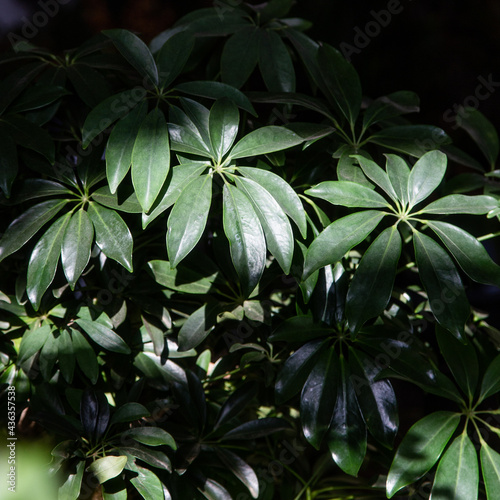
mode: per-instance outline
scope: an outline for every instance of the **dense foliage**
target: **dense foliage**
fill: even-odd
[[[500,146],[495,128],[477,109],[460,108],[456,124],[477,144],[478,160],[455,145],[444,130],[405,117],[419,110],[419,97],[407,89],[374,99],[364,96],[356,69],[333,47],[307,36],[308,21],[287,17],[292,1],[275,0],[259,5],[217,1],[214,7],[192,12],[147,45],[135,34],[121,29],[108,30],[75,49],[56,55],[22,40],[0,60],[5,78],[0,83],[0,183],[4,230],[0,243],[0,364],[3,395],[16,389],[18,426],[32,422],[53,444],[50,474],[57,478],[60,500],[88,498],[100,490],[104,499],[271,499],[412,498],[493,500],[500,490],[499,398],[500,388],[500,333],[475,295],[493,293],[500,284],[500,269],[482,244],[496,236],[500,209],[500,171],[494,170]]]

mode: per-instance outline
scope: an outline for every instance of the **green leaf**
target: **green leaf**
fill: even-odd
[[[137,135],[140,127],[146,115],[147,109],[147,102],[143,101],[117,122],[110,134],[105,151],[106,167],[106,175],[111,193],[115,193],[118,186],[129,171],[132,161],[132,154]]]
[[[480,457],[482,473],[486,492],[487,500],[494,500],[500,489],[500,454],[487,445],[487,443],[483,441],[481,444]]]
[[[453,194],[444,197],[432,202],[421,210],[422,213],[431,214],[471,214],[480,215],[488,213],[491,210],[498,208],[498,200],[491,196],[481,195],[472,196],[457,194]]]
[[[445,132],[440,128],[428,125],[405,125],[386,128],[376,133],[369,138],[369,142],[382,146],[419,158],[426,152],[440,148],[440,147],[448,144],[452,141]]]
[[[344,354],[340,354],[340,375],[337,386],[337,398],[328,436],[328,446],[335,462],[345,473],[356,476],[365,456],[367,444],[366,425],[360,412],[349,369],[345,362]]]
[[[239,119],[239,115],[238,108],[230,100],[223,98],[215,102],[210,111],[209,120],[209,131],[212,148],[216,156],[218,162],[220,163],[222,158],[229,150],[233,144],[238,131]]]
[[[192,348],[197,347],[208,335],[215,325],[217,320],[217,315],[219,312],[221,307],[218,302],[209,302],[202,306],[190,315],[179,331],[178,344],[178,351],[187,351]]]
[[[142,497],[145,500],[163,500],[164,496],[162,483],[158,477],[151,470],[137,466],[138,475],[130,479],[130,481]]]
[[[438,465],[431,493],[430,500],[448,500],[452,498],[455,500],[469,500],[478,498],[479,467],[475,448],[468,436],[465,430],[461,435],[456,438],[443,456]]]
[[[105,208],[94,202],[89,202],[88,214],[94,226],[95,232],[95,239],[97,244],[101,250],[107,257],[117,261],[130,272],[132,272],[132,255],[133,241],[132,236],[127,226],[121,217],[115,211]]]
[[[238,167],[238,169],[244,176],[249,178],[258,183],[270,193],[278,203],[286,214],[294,221],[305,239],[307,230],[307,224],[305,214],[302,203],[294,190],[287,182],[277,175],[272,172],[258,168],[244,167]]]
[[[259,387],[258,382],[247,382],[242,385],[231,394],[225,401],[218,412],[217,419],[213,427],[216,429],[222,424],[228,422],[242,412],[243,410],[258,393]]]
[[[54,337],[54,333],[48,336],[41,349],[39,359],[40,371],[42,375],[45,380],[50,380],[52,374],[52,370],[56,361],[58,357],[58,340]]]
[[[84,374],[88,377],[92,384],[96,384],[99,374],[99,366],[96,354],[94,350],[82,334],[78,330],[71,328],[71,334],[73,345],[73,349],[76,359],[78,365]]]
[[[354,333],[358,332],[366,320],[380,315],[389,302],[391,296],[402,246],[401,238],[395,225],[384,230],[375,240],[365,252],[354,275],[348,290],[346,305],[346,314],[350,330]]]
[[[72,290],[74,290],[75,285],[88,263],[89,262],[94,232],[92,223],[86,212],[81,208],[76,214],[72,215],[71,219],[66,227],[62,242],[61,260],[66,278]]]
[[[31,179],[27,179],[21,182],[15,191],[12,198],[13,199],[8,201],[14,204],[19,204],[25,201],[27,201],[48,196],[68,195],[74,195],[74,192],[69,189],[65,186],[57,182],[45,179],[37,178],[33,178]]]
[[[474,108],[470,107],[461,107],[458,112],[456,117],[457,125],[461,128],[465,130],[476,143],[486,158],[492,168],[494,167],[498,157],[500,145],[498,135],[496,129],[492,124],[481,112]]]
[[[172,469],[170,460],[166,454],[157,450],[149,449],[138,444],[136,445],[124,446],[120,446],[119,451],[126,454],[131,455],[148,464],[161,470],[165,470],[171,472]]]
[[[383,96],[375,100],[369,105],[364,113],[363,120],[363,128],[365,129],[376,123],[405,114],[419,111],[420,109],[419,105],[420,103],[418,95],[410,91],[399,91]]]
[[[326,97],[339,108],[341,112],[352,126],[354,126],[361,107],[362,94],[360,81],[357,73],[351,64],[343,57],[339,51],[329,45],[325,44],[318,49],[317,56],[317,62],[327,90]]]
[[[254,26],[250,26],[239,30],[230,37],[224,45],[221,56],[221,76],[223,82],[238,89],[246,82],[252,73],[257,63],[259,56],[259,37],[260,31]],[[245,54],[244,58],[241,54]]]
[[[34,309],[38,310],[43,295],[53,281],[56,271],[61,249],[64,233],[71,217],[71,213],[67,213],[54,222],[40,239],[34,248],[30,258],[28,266],[26,291],[29,299],[32,304]]]
[[[117,120],[125,116],[139,103],[146,97],[146,89],[139,87],[133,89],[124,91],[109,97],[97,105],[87,116],[83,125],[82,132],[82,145],[85,150],[94,139]]]
[[[239,90],[227,84],[213,81],[190,81],[177,85],[176,89],[187,94],[214,99],[218,99],[226,97],[236,104],[241,109],[247,111],[254,116],[258,116],[257,115],[249,99]]]
[[[413,483],[423,476],[430,470],[440,457],[445,447],[455,431],[460,421],[460,414],[444,411],[438,411],[426,416],[413,425],[402,440],[391,465],[387,479],[387,498],[392,498],[396,492]]]
[[[108,480],[117,476],[122,472],[127,462],[127,456],[107,456],[96,460],[89,466],[87,470],[95,475],[101,484]]]
[[[290,426],[286,420],[274,417],[267,417],[248,421],[228,431],[221,439],[224,440],[228,439],[241,440],[251,440],[270,435],[270,434],[284,430],[290,429]]]
[[[480,402],[496,393],[500,390],[500,354],[494,358],[488,366],[484,375],[481,386],[479,401]]]
[[[339,181],[349,181],[366,187],[372,189],[375,187],[367,178],[356,160],[351,156],[353,151],[350,147],[342,153],[337,164],[337,176]]]
[[[470,341],[466,345],[454,337],[451,333],[436,324],[436,335],[440,350],[453,376],[461,388],[468,396],[471,402],[476,390],[479,376],[479,366],[477,356],[474,348]]]
[[[363,417],[371,434],[381,443],[391,449],[398,430],[399,420],[396,396],[391,384],[388,380],[376,380],[380,370],[370,357],[359,350],[349,347],[349,364],[351,371],[351,379]]]
[[[75,355],[71,338],[68,330],[64,329],[60,331],[60,335],[58,339],[58,351],[59,365],[61,373],[64,378],[68,384],[71,384],[73,379],[75,366]]]
[[[97,344],[109,351],[125,354],[130,354],[131,350],[123,339],[111,329],[99,323],[78,317],[75,321],[89,336]]]
[[[159,81],[161,88],[165,88],[169,86],[181,72],[189,58],[194,46],[195,38],[192,32],[185,30],[175,34],[167,40],[157,54],[156,57],[159,76]]]
[[[133,186],[128,186],[123,195],[117,193],[113,194],[111,192],[109,186],[105,185],[92,192],[91,198],[99,204],[117,211],[121,211],[127,213],[144,213],[135,193],[131,190]],[[125,195],[130,192],[129,196]]]
[[[33,326],[24,333],[19,347],[17,364],[21,364],[41,349],[51,334],[52,329],[50,325],[44,325],[38,328],[34,323]]]
[[[144,417],[150,417],[150,412],[144,406],[138,403],[134,402],[128,402],[118,407],[111,418],[110,425],[121,423],[134,422],[132,421],[138,420]]]
[[[221,461],[247,488],[253,498],[258,498],[259,494],[259,480],[253,469],[243,460],[236,454],[226,449],[217,447],[215,450],[216,454]]]
[[[264,269],[266,257],[266,244],[263,229],[248,197],[240,190],[226,183],[223,189],[223,221],[224,231],[230,243],[231,258],[240,280],[243,294],[247,297],[258,283]]]
[[[362,241],[372,232],[386,214],[378,211],[369,210],[351,214],[337,220],[325,228],[316,238],[312,243],[307,252],[305,258],[303,280],[311,275],[314,271],[323,267],[329,264],[334,264],[342,259],[349,250]]]
[[[300,415],[303,432],[309,443],[317,449],[319,449],[323,438],[329,429],[336,400],[336,396],[339,360],[338,356],[333,346],[321,352],[302,389],[300,401]]]
[[[274,332],[269,336],[268,340],[271,342],[283,341],[292,342],[305,342],[320,337],[325,337],[331,333],[331,328],[322,323],[316,322],[314,320],[311,316],[295,316],[282,321]]]
[[[428,221],[429,226],[441,239],[466,274],[475,281],[486,284],[491,284],[495,286],[500,286],[500,267],[490,257],[483,245],[474,237],[462,229],[451,224],[439,221]]]
[[[168,254],[170,260],[171,266],[175,268],[179,262],[187,256],[196,245],[200,239],[205,228],[210,208],[212,197],[212,177],[209,175],[204,175],[194,179],[183,189],[176,202],[170,214],[167,224],[167,234],[166,238]]]
[[[267,29],[259,31],[259,68],[266,86],[270,92],[295,92],[295,72],[291,58],[287,48],[280,37],[275,30]],[[246,48],[244,52],[246,55]]]
[[[79,461],[76,467],[76,471],[74,474],[70,473],[63,484],[59,487],[58,492],[58,498],[69,500],[78,500],[80,495],[81,485],[85,468],[85,461]]]
[[[260,155],[283,150],[300,144],[304,141],[301,137],[285,127],[275,126],[266,126],[255,130],[243,137],[233,148],[230,153],[230,157],[234,159]]]
[[[72,64],[66,68],[66,73],[77,93],[84,103],[93,108],[109,96],[110,92],[110,86],[107,79],[100,73],[96,71],[90,66],[83,64]]]
[[[339,205],[349,207],[372,208],[385,208],[391,205],[379,194],[372,189],[356,183],[348,181],[325,181],[305,191],[305,194],[318,198],[323,199],[335,205]]]
[[[17,148],[15,143],[7,131],[2,130],[0,136],[0,188],[8,199],[10,196],[11,188],[18,172],[18,167]]]
[[[390,196],[393,201],[398,200],[398,196],[394,189],[387,173],[373,161],[360,155],[352,155],[359,163],[365,175],[374,182],[380,187]]]
[[[125,431],[120,436],[133,438],[134,440],[146,445],[153,446],[167,445],[174,450],[178,448],[173,437],[163,429],[159,427],[135,427]]]
[[[270,193],[256,182],[250,179],[242,178],[237,178],[236,182],[238,187],[248,196],[259,219],[263,229],[268,249],[278,262],[285,273],[289,274],[293,256],[294,246],[294,239],[292,230],[288,219],[278,203]]]
[[[431,151],[423,155],[415,164],[411,170],[408,181],[408,192],[409,206],[412,207],[426,198],[438,187],[442,180],[446,170],[447,158],[445,154],[437,150]]]
[[[464,325],[470,313],[470,307],[457,269],[449,256],[442,247],[429,237],[414,230],[414,239],[415,255],[421,281],[427,293],[431,309],[438,322],[455,335],[458,339],[462,339],[464,334]]]
[[[405,207],[409,203],[408,187],[410,170],[405,160],[397,155],[391,154],[385,154],[387,160],[386,165],[387,174],[395,193],[396,193],[398,199],[402,202]]]
[[[140,75],[148,78],[155,85],[159,84],[158,70],[156,64],[152,55],[145,43],[135,35],[129,31],[124,29],[114,29],[110,30],[104,30],[103,33],[111,39],[118,50],[131,65],[138,71]]]
[[[154,108],[141,123],[133,148],[132,155],[132,180],[137,197],[144,211],[148,212],[156,199],[167,177],[170,166],[170,152],[168,130],[167,124],[163,114],[158,108]]]

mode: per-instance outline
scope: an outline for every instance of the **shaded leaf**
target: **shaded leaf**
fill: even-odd
[[[189,317],[182,326],[179,332],[178,343],[180,351],[186,351],[199,345],[207,336],[214,327],[216,323],[217,317],[221,307],[218,302],[211,302],[203,305],[192,314]]]
[[[237,135],[239,123],[239,115],[238,108],[230,100],[223,98],[215,102],[210,111],[209,120],[209,131],[212,148],[216,156],[217,161],[220,162],[222,158],[230,149]]]
[[[88,377],[92,384],[95,384],[98,378],[99,372],[99,366],[96,354],[94,350],[82,334],[77,330],[72,328],[71,333],[73,345],[73,350],[75,354],[77,364],[85,375]]]
[[[487,443],[483,441],[481,444],[480,457],[482,473],[487,497],[487,500],[494,500],[500,488],[500,454],[487,445]]]
[[[195,39],[192,32],[188,30],[183,30],[175,34],[166,41],[156,55],[157,66],[159,75],[159,82],[161,87],[165,88],[169,86],[181,72],[187,62],[193,48]]]

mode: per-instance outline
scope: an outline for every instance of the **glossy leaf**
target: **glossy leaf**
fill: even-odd
[[[293,256],[294,246],[294,239],[292,230],[290,224],[286,215],[272,195],[267,190],[251,179],[237,178],[237,185],[249,198],[258,217],[263,229],[268,249],[278,262],[285,273],[289,274]]]
[[[351,372],[351,379],[363,417],[371,434],[380,442],[391,449],[398,430],[399,420],[396,396],[389,380],[377,380],[380,369],[367,355],[357,349],[349,348],[349,364]]]
[[[492,260],[484,247],[476,238],[457,226],[447,223],[439,221],[428,221],[429,226],[440,238],[457,261],[460,266],[469,277],[478,282],[500,286],[500,267]]]
[[[123,339],[111,329],[97,322],[81,318],[77,318],[75,321],[89,336],[95,343],[109,351],[125,354],[130,354],[131,350]]]
[[[107,79],[100,73],[88,65],[75,63],[66,68],[66,73],[77,94],[83,102],[91,108],[96,106],[110,95],[110,87]]]
[[[498,201],[491,196],[481,195],[472,196],[457,194],[452,194],[439,199],[429,204],[421,210],[423,213],[430,214],[473,214],[480,215],[488,213],[491,210],[498,208]]]
[[[341,54],[338,50],[324,43],[318,50],[317,55],[317,62],[325,84],[327,89],[327,97],[337,105],[341,112],[353,127],[360,110],[362,95],[361,86],[358,75],[353,67]]]
[[[336,401],[337,382],[339,365],[339,359],[333,346],[321,352],[302,389],[300,401],[300,416],[304,435],[310,444],[319,449],[323,438],[328,431]]]
[[[458,339],[462,339],[464,334],[464,325],[470,313],[470,307],[457,269],[449,256],[442,247],[429,237],[419,232],[414,232],[414,239],[415,255],[421,281],[427,293],[431,309],[438,322],[455,335]]]
[[[129,31],[124,29],[114,29],[110,30],[104,30],[103,33],[111,39],[118,50],[131,65],[138,71],[141,76],[146,77],[155,85],[159,85],[158,71],[156,64],[152,55],[145,43],[135,35]]]
[[[73,350],[76,358],[76,362],[84,374],[88,377],[92,384],[96,384],[99,374],[99,366],[96,354],[94,350],[82,334],[78,330],[71,328],[71,334],[73,346]]]
[[[264,81],[269,91],[274,92],[295,92],[295,73],[292,61],[290,55],[286,46],[276,31],[272,30],[261,30],[259,35],[259,67]]]
[[[134,402],[128,402],[117,408],[111,419],[110,424],[111,425],[119,423],[134,422],[132,421],[138,420],[144,417],[149,417],[150,413],[144,406],[138,403]]]
[[[170,434],[160,427],[134,427],[125,431],[121,435],[124,437],[131,438],[143,444],[154,446],[166,445],[175,450],[177,447],[175,440]]]
[[[247,297],[258,283],[264,269],[266,256],[266,244],[262,227],[258,217],[248,197],[238,188],[225,184],[223,190],[223,221],[224,231],[230,243],[231,258],[240,280],[243,294]]]
[[[391,205],[379,194],[373,190],[365,186],[349,181],[325,181],[305,191],[305,194],[318,198],[323,199],[335,205],[339,205],[349,207],[372,208],[385,208]]]
[[[259,480],[253,469],[243,460],[239,456],[232,452],[223,448],[215,448],[216,454],[224,465],[226,467],[246,486],[253,498],[258,498],[259,494]]]
[[[346,314],[350,330],[355,333],[360,329],[366,320],[380,315],[389,302],[391,296],[402,246],[402,240],[395,225],[384,230],[373,242],[363,255],[349,287],[346,305]]]
[[[229,156],[234,159],[260,155],[283,150],[300,144],[304,141],[301,137],[285,127],[275,126],[265,126],[251,132],[238,141],[231,151]]]
[[[119,451],[133,456],[146,463],[161,470],[165,470],[171,472],[172,468],[170,460],[166,454],[157,450],[147,448],[138,444],[136,445],[124,446],[120,446]]]
[[[31,179],[26,179],[19,184],[17,189],[14,191],[12,199],[9,201],[15,204],[34,199],[51,196],[66,195],[74,195],[74,192],[58,182],[40,178],[33,178]]]
[[[497,355],[491,362],[488,366],[484,375],[481,385],[480,395],[479,399],[481,401],[487,398],[500,391],[500,355]]]
[[[376,123],[405,114],[419,111],[420,109],[419,105],[420,103],[418,95],[410,91],[398,91],[384,96],[383,96],[373,101],[367,108],[363,117],[363,127],[367,128]]]
[[[132,162],[132,154],[135,142],[140,126],[146,115],[147,109],[147,104],[144,100],[118,121],[112,130],[108,140],[105,153],[106,165],[106,175],[111,193],[115,193],[119,184],[120,184],[128,172]]]
[[[303,342],[317,338],[326,336],[331,333],[331,328],[322,323],[316,322],[314,320],[311,316],[295,316],[282,321],[274,332],[269,336],[268,340],[272,342],[282,341],[291,342]]]
[[[26,291],[29,299],[35,310],[38,310],[43,295],[54,279],[59,259],[64,233],[69,222],[71,214],[67,213],[54,222],[40,239],[33,250],[28,264],[27,281]]]
[[[354,155],[354,157],[359,163],[361,168],[366,176],[374,182],[386,192],[393,200],[397,200],[398,196],[394,189],[387,173],[373,161],[360,155]]]
[[[385,214],[378,211],[370,210],[351,214],[337,220],[324,229],[312,243],[307,252],[305,259],[303,279],[307,278],[314,271],[329,264],[333,264],[341,260],[348,251],[367,237],[375,228],[382,219]]]
[[[57,359],[59,350],[58,349],[59,339],[55,338],[53,333],[48,335],[40,351],[39,363],[40,371],[42,375],[45,380],[50,380],[52,374],[52,370]]]
[[[26,331],[23,336],[19,347],[18,356],[18,363],[21,364],[41,349],[51,334],[52,329],[50,325],[36,326],[34,323],[31,328]]]
[[[438,465],[431,493],[430,500],[448,500],[452,498],[455,500],[462,500],[477,499],[478,495],[479,470],[477,456],[475,448],[465,431],[455,439],[443,456]]]
[[[337,398],[329,432],[327,440],[329,449],[336,464],[346,473],[357,477],[357,475],[365,456],[367,444],[366,426],[360,411],[357,400],[355,390],[352,383],[350,371],[343,355],[341,353],[339,370],[340,372],[337,388]]]
[[[238,108],[229,99],[219,99],[211,108],[209,116],[209,131],[212,148],[216,155],[217,161],[220,162],[222,158],[230,149],[237,135],[239,123],[239,115]]]
[[[500,454],[491,448],[484,440],[481,444],[480,457],[482,473],[486,492],[487,500],[494,500],[500,488]]]
[[[61,258],[64,272],[72,290],[74,290],[75,285],[88,263],[89,262],[94,232],[92,223],[86,212],[81,208],[77,213],[73,214],[65,230],[62,242]]]
[[[189,317],[180,329],[178,341],[179,351],[186,351],[199,345],[208,335],[215,325],[217,320],[217,315],[220,309],[220,305],[216,302],[210,302],[203,305],[192,314]]]
[[[304,210],[300,199],[290,185],[280,177],[272,172],[266,170],[248,167],[238,167],[238,169],[244,176],[249,178],[256,182],[266,189],[271,194],[281,207],[286,214],[293,220],[299,229],[304,239],[307,232],[307,224]]]
[[[274,417],[267,417],[248,421],[232,429],[223,436],[222,440],[230,439],[241,440],[251,440],[270,435],[270,434],[284,430],[290,429],[290,426],[286,420]]]
[[[187,62],[193,48],[195,39],[192,33],[188,30],[184,30],[175,34],[166,41],[156,55],[157,66],[159,75],[159,82],[161,87],[165,88],[169,86],[181,72]]]
[[[460,421],[460,415],[445,411],[439,411],[426,416],[412,426],[403,439],[393,460],[387,479],[387,493],[388,499],[404,487],[413,483],[426,474],[438,460]]]
[[[10,197],[11,189],[13,183],[16,177],[18,170],[17,148],[15,143],[10,136],[7,131],[2,130],[0,137],[0,188],[7,198]]]
[[[75,366],[75,355],[71,338],[68,330],[64,329],[60,331],[60,334],[58,340],[58,358],[60,370],[63,377],[70,385],[73,379]]]
[[[132,152],[132,182],[139,201],[145,212],[149,211],[160,191],[163,184],[167,177],[170,166],[170,152],[167,123],[163,114],[158,108],[154,108],[146,117],[142,122],[138,131],[134,144]]]
[[[453,376],[461,388],[467,395],[471,402],[475,393],[479,376],[479,364],[475,350],[470,340],[465,344],[454,337],[451,333],[437,325],[436,328],[436,335],[440,350]]]
[[[205,228],[210,208],[212,197],[212,177],[208,174],[194,179],[183,189],[176,202],[169,216],[167,226],[167,248],[171,266],[175,268],[179,262],[187,256],[199,241]]]
[[[89,202],[88,214],[94,226],[96,243],[104,254],[108,257],[118,262],[130,272],[132,272],[132,252],[133,242],[131,233],[123,220],[115,211],[105,208],[95,202]]]
[[[164,496],[162,483],[155,473],[148,469],[137,466],[138,475],[130,479],[130,481],[142,497],[145,500],[162,500]]]
[[[386,168],[387,174],[395,193],[396,193],[398,199],[406,206],[409,201],[408,186],[410,171],[409,167],[404,159],[394,154],[386,154]]]
[[[258,384],[254,382],[249,382],[242,385],[229,396],[221,407],[214,425],[215,430],[223,423],[228,422],[242,411],[258,393]]]
[[[108,185],[100,187],[91,194],[91,199],[99,204],[111,209],[128,213],[144,213],[135,193],[131,190],[129,196],[118,194],[119,193],[112,194]],[[129,185],[130,190],[133,188]]]
[[[372,189],[375,187],[368,179],[363,172],[356,159],[352,157],[352,151],[348,150],[342,153],[337,164],[337,176],[339,181],[349,181],[366,187]]]
[[[76,466],[76,470],[75,473],[69,473],[64,483],[59,487],[58,492],[58,497],[63,498],[69,500],[78,500],[79,494],[80,496],[81,485],[85,468],[85,461],[79,461]]]
[[[101,484],[108,480],[117,476],[122,472],[127,462],[127,456],[105,456],[107,457],[100,458],[96,460],[88,467],[88,471],[94,474],[97,478]]]
[[[411,170],[408,181],[408,190],[409,206],[412,207],[429,196],[440,184],[445,174],[447,159],[445,154],[439,151],[430,151],[421,157],[415,164]]]

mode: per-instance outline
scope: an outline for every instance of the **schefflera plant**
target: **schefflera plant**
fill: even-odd
[[[500,267],[489,256],[483,245],[472,235],[458,226],[441,220],[440,216],[463,214],[484,215],[498,207],[498,200],[490,196],[452,194],[436,199],[422,208],[420,206],[439,186],[446,172],[447,156],[436,149],[423,155],[411,169],[403,158],[388,153],[385,170],[370,159],[360,155],[353,155],[367,178],[375,184],[370,187],[349,181],[325,181],[307,190],[306,195],[325,200],[333,204],[351,208],[366,208],[335,220],[321,232],[308,249],[305,258],[303,279],[308,278],[316,269],[338,262],[354,247],[369,237],[382,220],[390,217],[396,220],[378,235],[363,254],[350,283],[346,301],[346,315],[351,333],[354,337],[366,321],[381,315],[390,299],[404,240],[413,240],[416,265],[432,311],[438,323],[458,338],[464,340],[464,325],[470,313],[470,307],[460,275],[455,263],[475,282],[500,286]],[[430,228],[444,246],[423,232]],[[385,196],[376,191],[376,185],[384,192]]]

